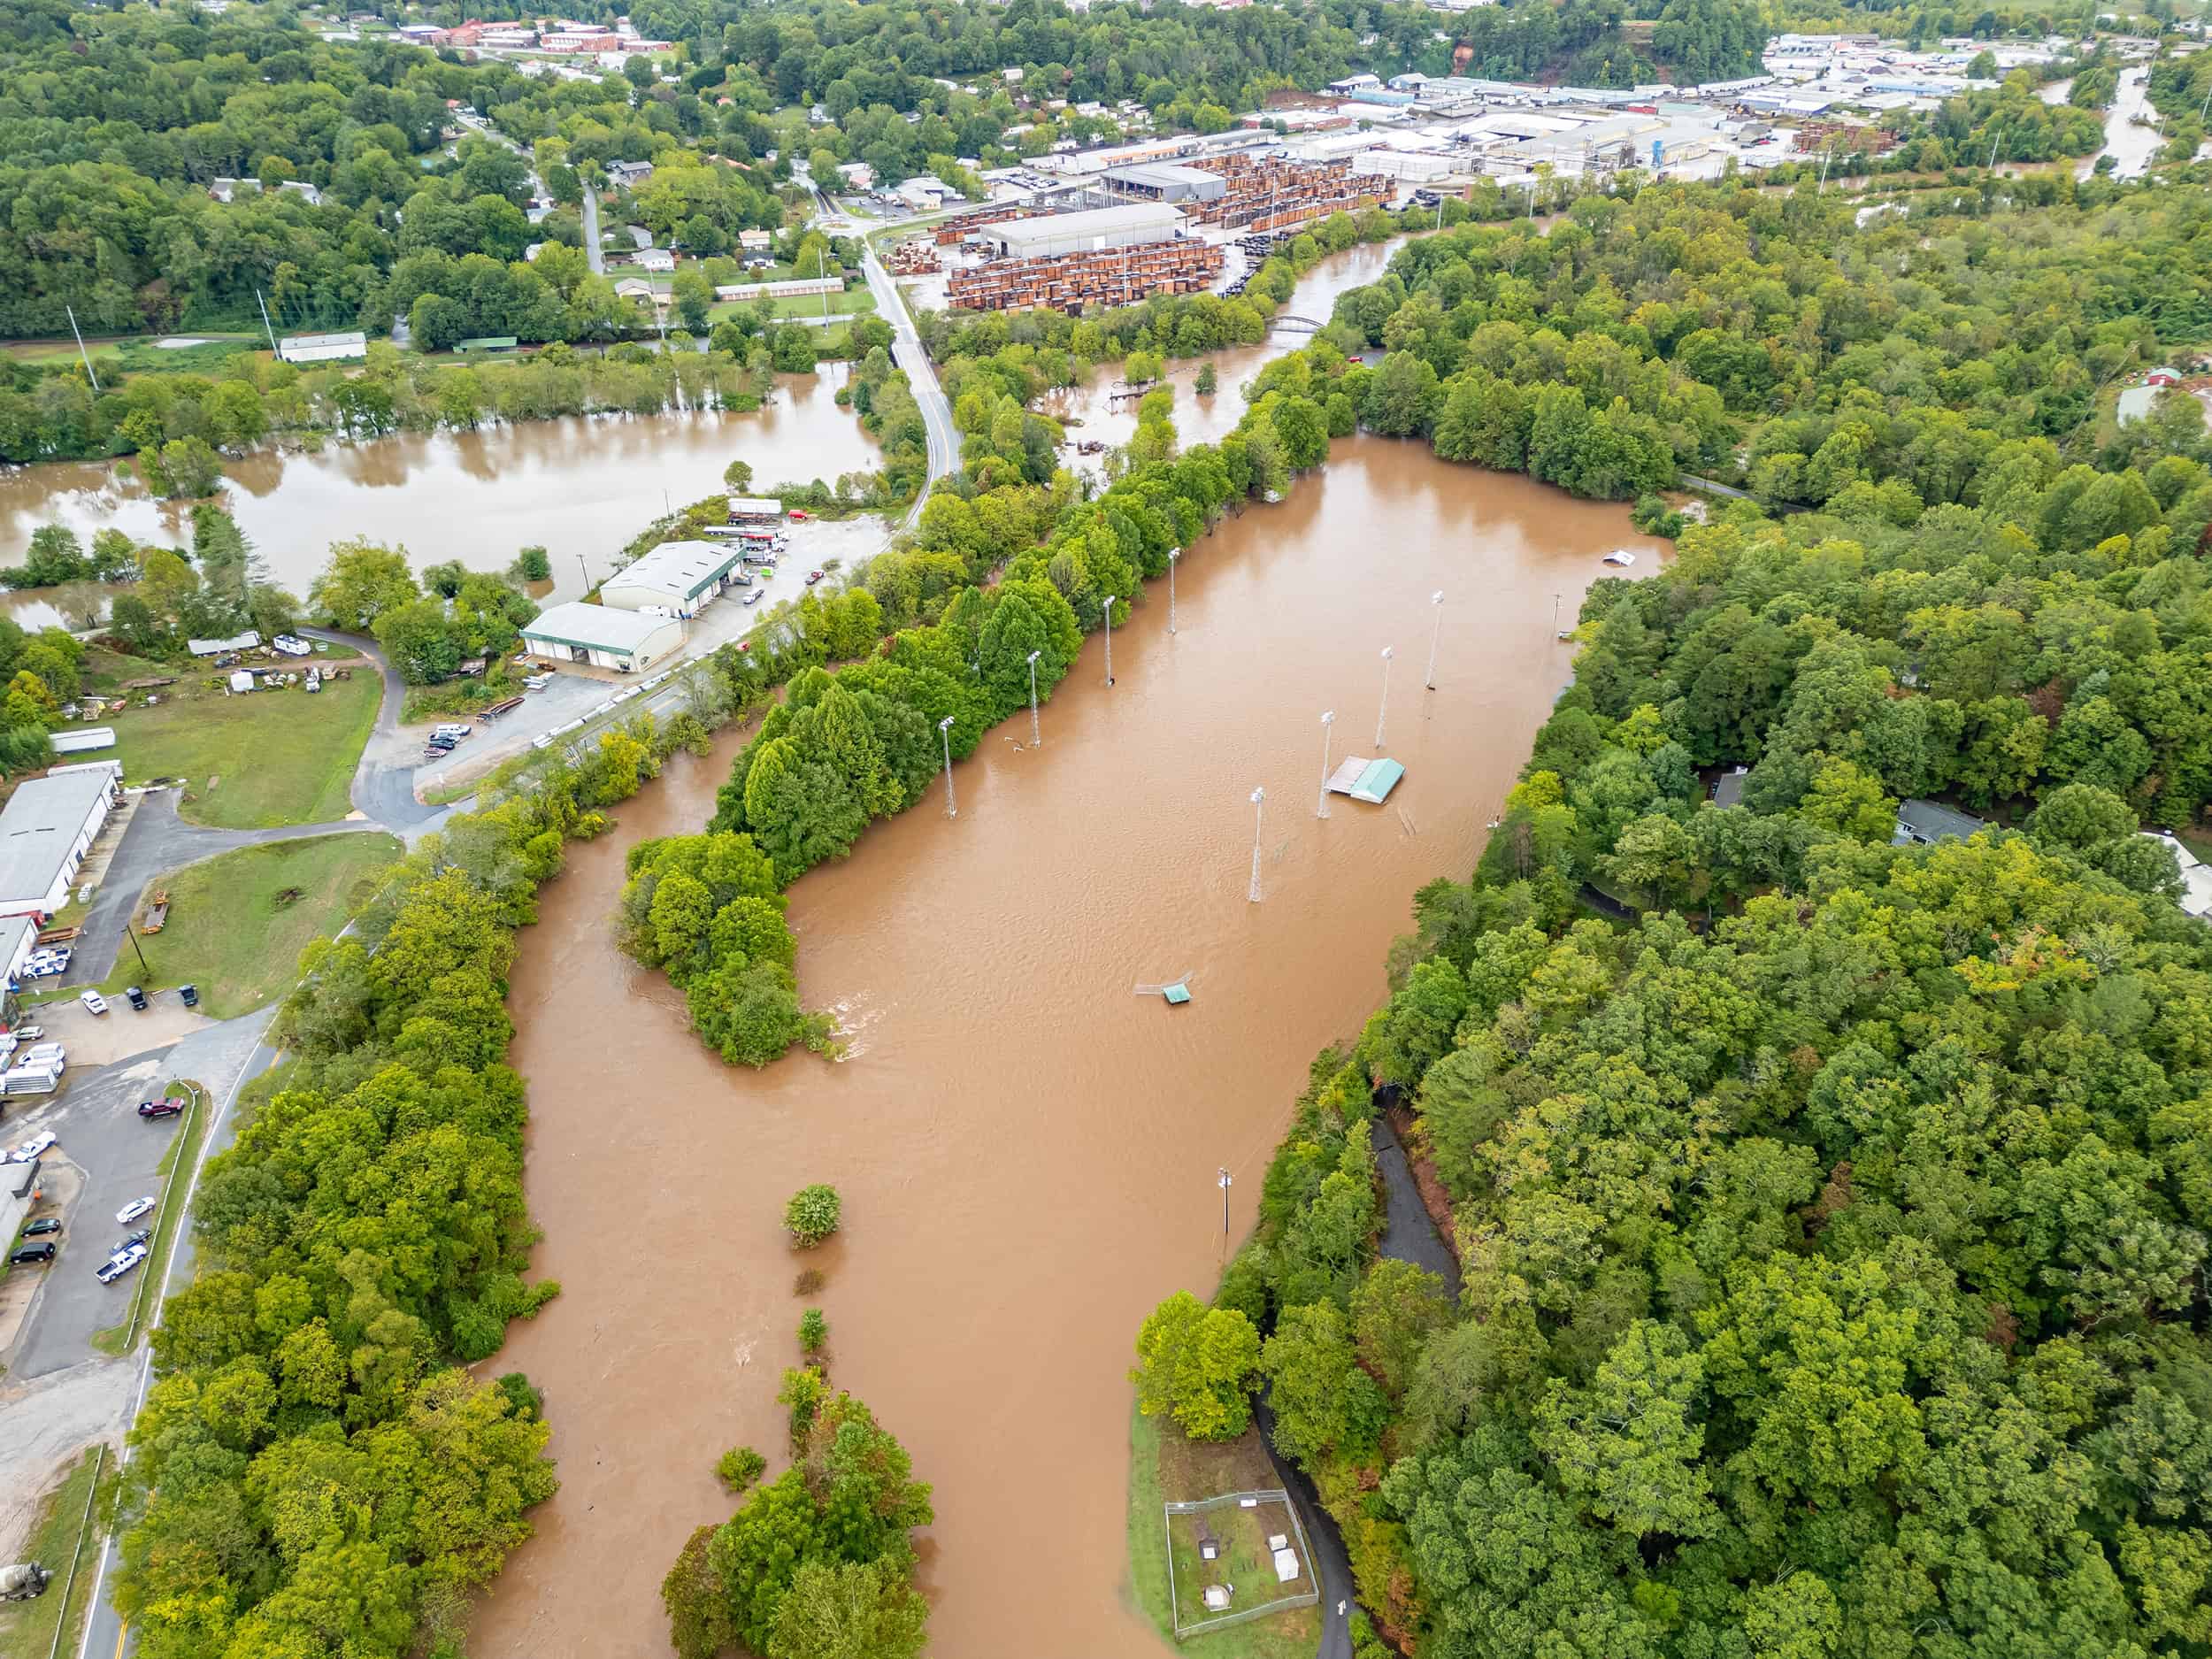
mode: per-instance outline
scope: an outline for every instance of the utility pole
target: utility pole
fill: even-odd
[[[1248,902],[1256,903],[1262,902],[1261,867],[1261,843],[1264,796],[1264,787],[1255,787],[1249,798],[1256,809],[1256,827],[1248,896]]]
[[[65,308],[91,386],[96,394],[101,388],[73,314],[73,307],[65,303]]]
[[[826,236],[823,249],[818,250],[818,279],[826,282]],[[826,286],[821,292],[823,322],[826,325],[829,314],[827,307],[827,290]]]
[[[257,287],[257,299],[265,325],[265,332],[267,335],[273,353],[279,350],[262,291]]]
[[[1328,798],[1329,789],[1332,727],[1335,717],[1333,710],[1325,710],[1319,716],[1324,735],[1323,761],[1316,817],[1326,819],[1331,816]]]
[[[1394,647],[1385,647],[1380,654],[1383,665],[1382,688],[1374,746],[1379,751],[1385,748],[1385,720],[1386,716],[1387,689],[1390,664],[1394,656]]]
[[[134,927],[127,925],[127,934],[132,942],[134,953],[140,962],[142,974],[150,979],[150,970],[144,958]]]
[[[1432,631],[1432,650],[1425,682],[1426,688],[1435,689],[1434,673],[1440,634],[1441,604],[1445,596],[1442,590],[1436,590],[1432,596],[1432,604],[1435,618]]]
[[[947,817],[956,818],[956,804],[955,799],[951,757],[949,751],[949,731],[956,717],[949,715],[940,721],[939,727],[944,744],[944,759],[947,795]]]
[[[579,553],[580,572],[584,584],[583,593],[588,595],[591,586],[588,576],[588,572],[584,556]]]
[[[1041,742],[1039,719],[1036,680],[1036,664],[1041,654],[1041,650],[1033,650],[1026,657],[1029,672],[1030,689],[1033,719],[1033,747],[1040,747]]]
[[[1110,688],[1115,684],[1111,663],[1111,611],[1118,596],[1109,595],[1106,598],[1104,607],[1105,655],[1105,683]]]

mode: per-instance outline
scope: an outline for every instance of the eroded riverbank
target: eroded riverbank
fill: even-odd
[[[1162,585],[1115,640],[1116,687],[1104,688],[1098,639],[1045,713],[1041,750],[1014,719],[957,771],[960,816],[947,820],[939,797],[871,831],[848,862],[813,872],[790,892],[803,995],[838,1010],[855,1039],[843,1065],[796,1055],[758,1074],[724,1068],[687,1033],[680,997],[615,952],[608,926],[629,843],[702,826],[736,740],[703,763],[680,758],[547,889],[513,977],[514,1062],[531,1084],[530,1205],[548,1233],[534,1264],[565,1289],[491,1364],[526,1371],[544,1392],[564,1486],[495,1584],[473,1634],[478,1656],[667,1654],[658,1580],[691,1528],[730,1512],[710,1467],[724,1447],[749,1441],[781,1461],[778,1374],[795,1359],[795,1262],[777,1226],[783,1198],[806,1181],[830,1180],[845,1194],[845,1233],[818,1256],[837,1382],[866,1398],[937,1489],[922,1581],[935,1602],[933,1649],[944,1655],[1125,1658],[1156,1640],[1122,1601],[1126,1364],[1141,1314],[1175,1286],[1210,1287],[1222,1240],[1217,1166],[1233,1171],[1234,1229],[1248,1225],[1266,1161],[1317,1047],[1353,1033],[1384,992],[1379,964],[1418,885],[1440,872],[1464,874],[1569,667],[1550,626],[1555,593],[1569,615],[1612,546],[1650,548],[1618,508],[1576,502],[1524,479],[1445,465],[1417,444],[1349,439],[1285,502],[1230,520],[1184,558],[1174,637]],[[1337,801],[1316,821],[1323,708],[1337,710],[1335,756],[1371,752],[1385,644],[1395,646],[1386,747],[1409,776],[1386,808]],[[1247,901],[1254,786],[1268,788],[1262,903]],[[1131,987],[1189,972],[1195,1001],[1176,1011]],[[1447,591],[1436,690],[1422,687],[1436,588]]]

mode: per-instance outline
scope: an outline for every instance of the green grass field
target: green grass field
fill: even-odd
[[[1311,1659],[1318,1646],[1322,1625],[1318,1608],[1309,1606],[1193,1636],[1179,1645],[1172,1635],[1163,1500],[1192,1501],[1230,1492],[1271,1487],[1277,1484],[1254,1428],[1238,1440],[1212,1446],[1188,1441],[1174,1425],[1143,1417],[1133,1405],[1131,1414],[1127,1565],[1130,1594],[1167,1647],[1215,1659]]]
[[[100,988],[111,997],[130,983],[153,989],[190,983],[199,990],[202,1012],[219,1019],[244,1015],[295,984],[298,955],[312,940],[334,934],[373,894],[378,879],[403,850],[396,838],[380,833],[358,832],[273,842],[227,853],[156,879],[152,887],[167,890],[172,902],[167,922],[160,933],[139,936],[146,966],[126,942],[113,974]]]
[[[236,696],[202,694],[205,671],[188,670],[176,693],[153,709],[134,708],[111,720],[118,737],[117,747],[81,757],[120,759],[127,785],[166,776],[188,780],[180,815],[190,822],[222,828],[253,828],[336,821],[350,812],[349,783],[376,717],[381,693],[381,680],[373,670],[357,670],[350,680],[331,681],[313,697],[296,688]]]
[[[872,313],[877,308],[874,294],[864,287],[857,287],[827,297],[830,316],[854,316]],[[766,302],[778,319],[794,317],[818,317],[822,311],[822,296],[792,296]],[[731,315],[741,308],[757,308],[762,302],[757,299],[719,302],[710,310],[710,322]]]

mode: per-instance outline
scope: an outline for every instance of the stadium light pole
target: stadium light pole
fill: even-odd
[[[1041,654],[1041,650],[1033,650],[1026,657],[1029,672],[1030,693],[1033,718],[1033,747],[1041,746],[1041,731],[1039,722],[1036,676],[1036,665]]]
[[[1329,788],[1332,729],[1335,716],[1333,710],[1325,710],[1319,716],[1324,735],[1323,761],[1316,817],[1325,819],[1331,816],[1328,800]]]
[[[957,817],[952,771],[952,761],[949,750],[949,733],[955,717],[949,715],[940,721],[939,727],[944,746],[945,779],[947,788],[947,817],[951,818]]]
[[[1229,1237],[1230,1217],[1230,1203],[1229,1194],[1233,1182],[1233,1177],[1225,1165],[1218,1169],[1217,1182],[1223,1194],[1224,1210],[1223,1254],[1225,1257]]]
[[[1382,687],[1374,745],[1379,752],[1385,746],[1385,723],[1386,713],[1389,666],[1394,656],[1394,647],[1385,647],[1380,654],[1383,665]]]
[[[1262,827],[1263,814],[1264,787],[1256,787],[1249,797],[1256,809],[1256,826],[1248,898],[1248,902],[1256,903],[1262,901],[1261,864]]]
[[[1169,552],[1171,604],[1168,631],[1172,637],[1176,632],[1176,595],[1175,571],[1182,549],[1171,548]]]
[[[1111,664],[1111,610],[1118,597],[1110,595],[1106,597],[1104,604],[1105,666],[1105,683],[1110,688],[1115,684]]]
[[[1439,644],[1440,641],[1440,609],[1444,597],[1444,590],[1435,590],[1432,595],[1432,605],[1434,611],[1434,624],[1432,630],[1432,650],[1425,682],[1427,688],[1435,689],[1434,673]]]

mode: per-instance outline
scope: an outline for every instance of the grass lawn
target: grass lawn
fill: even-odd
[[[331,681],[312,698],[297,688],[230,697],[204,692],[205,671],[188,671],[156,708],[135,708],[109,720],[118,735],[117,747],[81,757],[120,759],[127,785],[162,777],[187,780],[179,813],[186,820],[215,827],[250,828],[336,821],[350,812],[349,783],[378,711],[382,683],[374,669],[357,670],[351,680]]]
[[[832,317],[869,314],[878,308],[873,292],[864,286],[828,296],[828,311]],[[822,313],[822,296],[817,295],[787,296],[766,301],[776,319],[782,319],[796,317],[819,317]],[[709,311],[710,323],[732,315],[741,308],[757,309],[764,302],[756,298],[718,302]]]
[[[0,1606],[0,1655],[9,1659],[47,1659],[57,1631],[66,1620],[73,1630],[82,1617],[92,1590],[94,1558],[104,1530],[103,1522],[112,1510],[118,1464],[104,1448],[87,1448],[58,1488],[45,1497],[19,1559],[40,1563],[53,1574],[48,1591],[33,1601]],[[84,1526],[88,1502],[94,1504],[94,1525]],[[73,1560],[78,1571],[71,1583]]]
[[[357,832],[273,842],[236,850],[193,865],[152,883],[170,895],[171,909],[163,932],[138,940],[147,963],[143,969],[127,941],[103,993],[113,996],[130,983],[150,989],[191,983],[199,990],[202,1012],[219,1020],[243,1015],[292,987],[299,954],[311,940],[334,935],[373,893],[378,878],[403,852],[397,839],[378,832]]]
[[[1178,1645],[1173,1635],[1162,1502],[1193,1501],[1227,1493],[1273,1487],[1276,1480],[1255,1428],[1237,1440],[1217,1445],[1190,1442],[1176,1427],[1137,1413],[1133,1402],[1127,1540],[1130,1586],[1135,1599],[1166,1645],[1182,1650],[1196,1641],[1205,1659],[1310,1659],[1318,1647],[1322,1624],[1318,1607],[1309,1606],[1189,1637]],[[1271,1568],[1263,1585],[1238,1578],[1240,1599],[1248,1607],[1257,1594],[1275,1594]],[[1213,1512],[1214,1530],[1230,1542],[1231,1529],[1244,1513],[1233,1507]],[[1178,1517],[1179,1532],[1190,1525],[1190,1517]],[[1261,1513],[1281,1517],[1279,1504]],[[1274,1530],[1289,1531],[1286,1517]]]

